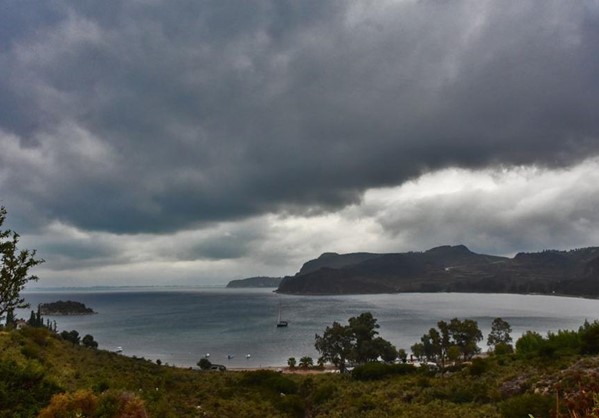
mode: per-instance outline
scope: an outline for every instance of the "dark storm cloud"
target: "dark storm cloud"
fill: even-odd
[[[480,167],[498,164],[569,165],[598,152],[599,64],[599,14],[593,2],[520,1],[516,2],[281,2],[277,1],[209,2],[53,2],[37,10],[28,2],[13,2],[0,16],[3,39],[0,49],[0,143],[13,151],[0,157],[0,187],[6,206],[17,205],[17,211],[86,228],[116,232],[170,231],[204,223],[279,211],[310,213],[335,209],[358,200],[366,188],[399,184],[424,172],[449,166]],[[228,243],[214,255],[227,253]]]

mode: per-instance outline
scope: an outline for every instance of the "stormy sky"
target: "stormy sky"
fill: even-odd
[[[363,1],[291,0],[287,1],[33,0],[0,0],[0,204],[8,209],[7,225],[20,233],[22,246],[36,249],[47,262],[37,269],[41,286],[68,286],[164,284],[205,285],[248,276],[294,274],[303,262],[326,251],[392,252],[425,249],[444,244],[466,244],[472,251],[506,255],[549,248],[562,249],[599,245],[599,1],[462,1],[392,0]]]

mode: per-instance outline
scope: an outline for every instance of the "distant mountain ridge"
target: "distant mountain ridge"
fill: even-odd
[[[259,276],[257,277],[252,277],[243,279],[233,280],[228,283],[226,287],[229,288],[236,288],[259,287],[268,287],[277,288],[279,285],[282,279],[281,277],[273,277]]]
[[[281,282],[277,291],[281,293],[306,294],[396,293],[401,292],[485,292],[561,294],[588,296],[599,296],[599,247],[592,247],[567,251],[547,250],[535,253],[520,253],[512,258],[474,253],[463,245],[445,245],[422,252],[415,252],[380,254],[363,252],[347,254],[325,253],[316,259],[306,262],[295,276],[285,277]]]

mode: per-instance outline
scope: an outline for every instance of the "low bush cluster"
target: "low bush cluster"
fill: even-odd
[[[372,362],[357,366],[352,371],[352,377],[358,380],[375,380],[394,375],[404,375],[417,373],[418,369],[414,366],[410,364],[388,364],[377,362]]]

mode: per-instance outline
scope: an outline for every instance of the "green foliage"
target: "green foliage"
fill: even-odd
[[[320,358],[325,362],[330,362],[343,371],[345,368],[346,361],[351,352],[353,345],[353,338],[351,332],[348,327],[343,326],[337,322],[334,322],[331,327],[327,327],[322,336],[316,335],[315,338],[315,347],[321,356]]]
[[[81,341],[82,345],[89,348],[94,348],[94,349],[98,347],[98,343],[95,341],[93,336],[89,334],[85,335]]]
[[[349,318],[347,327],[335,322],[331,327],[327,327],[322,336],[315,335],[315,348],[321,355],[320,360],[324,362],[331,362],[343,372],[347,359],[359,364],[377,360],[380,356],[385,361],[394,361],[397,357],[397,350],[391,343],[378,336],[379,325],[370,312],[365,312],[356,317]]]
[[[317,387],[313,392],[312,398],[312,402],[318,405],[326,402],[331,400],[335,395],[338,391],[338,387],[332,383],[326,383]]]
[[[303,368],[304,369],[308,369],[308,368],[313,366],[313,360],[311,357],[307,356],[303,356],[302,358],[301,356],[299,363],[299,367]]]
[[[586,331],[581,328],[578,332],[574,331],[560,330],[555,333],[549,331],[546,338],[535,332],[527,331],[516,343],[517,355],[528,357],[538,357],[549,358],[566,356],[576,354],[585,350],[585,345],[584,341]]]
[[[4,230],[0,229],[0,251],[1,258],[0,265],[0,318],[1,318],[19,308],[25,308],[29,306],[20,294],[23,289],[28,282],[39,280],[36,276],[29,274],[30,269],[43,262],[43,259],[36,259],[36,250],[21,250],[18,248],[19,236],[16,232],[9,230]],[[3,205],[0,209],[0,228],[4,223],[7,212]]]
[[[26,363],[25,367],[19,366],[15,361],[0,361],[0,417],[4,418],[15,417],[21,417],[35,416],[39,410],[49,402],[51,397],[61,389],[58,386],[48,380],[40,367],[36,367],[34,363]]]
[[[480,376],[486,372],[490,367],[489,361],[485,359],[479,358],[474,358],[471,365],[470,366],[469,370],[471,375],[476,376]]]
[[[287,362],[289,368],[294,369],[296,367],[297,363],[296,358],[294,357],[290,357]]]
[[[508,354],[512,354],[514,350],[513,346],[511,344],[503,343],[498,343],[497,345],[496,343],[493,353],[497,356],[503,356]]]
[[[479,353],[480,349],[477,344],[483,339],[482,333],[479,329],[476,321],[470,319],[466,319],[462,321],[454,317],[449,324],[449,331],[453,344],[459,347],[464,359],[470,359],[475,354]]]
[[[55,335],[46,328],[39,328],[25,327],[20,330],[20,334],[29,339],[41,347],[45,347],[49,344],[52,338],[55,338]]]
[[[80,341],[80,337],[78,331],[74,330],[70,331],[66,331],[66,330],[61,332],[60,336],[65,340],[70,342],[75,345],[79,345]]]
[[[412,353],[417,360],[422,361],[425,357],[425,349],[424,345],[421,341],[420,343],[416,343],[411,346],[410,349]]]
[[[549,346],[554,353],[562,356],[575,354],[580,352],[581,348],[581,336],[578,331],[558,330],[556,333],[548,332],[546,341],[546,345]]]
[[[585,354],[595,354],[599,353],[599,321],[595,321],[591,323],[587,321],[580,327],[579,332],[581,342],[581,351]]]
[[[516,342],[516,352],[520,355],[529,356],[534,355],[538,355],[540,349],[544,344],[544,339],[539,333],[532,331],[526,331]]]
[[[388,341],[378,336],[372,343],[374,346],[376,351],[380,357],[384,362],[390,363],[394,361],[398,358],[398,350]]]
[[[491,330],[488,337],[487,341],[487,345],[491,347],[496,348],[498,344],[502,344],[509,345],[512,341],[510,334],[512,331],[510,324],[506,321],[501,318],[495,318],[491,325]]]
[[[511,398],[500,403],[499,407],[503,418],[519,418],[533,416],[536,418],[549,418],[552,416],[551,412],[553,404],[553,399],[549,397],[536,394],[529,394],[527,393]]]
[[[377,380],[392,375],[404,375],[417,373],[418,369],[410,364],[385,364],[377,362],[372,362],[357,366],[352,371],[352,377],[358,380]]]
[[[53,396],[49,405],[40,412],[39,418],[59,418],[82,417],[107,418],[120,418],[124,417],[139,418],[145,418],[148,416],[143,401],[135,395],[126,392],[108,391],[103,393],[98,396],[89,390],[80,390],[73,393],[63,393]]]
[[[258,371],[247,372],[241,382],[249,387],[257,387],[269,391],[273,391],[277,394],[283,394],[288,395],[297,393],[298,389],[297,383],[279,373],[268,370],[256,370]]]
[[[206,416],[219,417],[301,417],[306,416],[322,418],[363,416],[368,417],[414,417],[425,416],[470,418],[533,415],[537,418],[550,415],[555,403],[555,388],[559,387],[559,403],[563,415],[589,416],[599,405],[595,400],[599,391],[599,358],[574,356],[548,357],[537,359],[515,355],[474,358],[471,362],[432,372],[406,364],[391,365],[373,362],[356,367],[350,379],[347,375],[324,373],[310,376],[278,373],[273,371],[202,373],[196,370],[160,366],[149,360],[131,358],[102,350],[89,350],[59,338],[46,329],[25,327],[22,331],[0,332],[0,363],[13,365],[21,376],[26,369],[34,376],[18,390],[6,388],[20,380],[6,373],[0,374],[0,417],[35,416],[49,404],[52,393],[64,392],[63,401],[51,404],[68,408],[70,398],[78,398],[82,403],[89,402],[107,418],[120,410],[120,400],[135,392],[138,401],[132,406],[144,406],[149,416],[164,417]],[[572,347],[577,333],[559,331],[540,338],[543,343],[557,347],[555,353],[568,352],[562,347]],[[536,388],[552,396],[530,395]],[[51,385],[45,396],[43,384]],[[3,409],[7,398],[9,407],[8,412]],[[81,389],[85,395],[74,396]],[[444,332],[438,332],[442,342]]]
[[[209,370],[212,365],[212,363],[206,358],[202,358],[197,362],[197,366],[202,370]]]
[[[462,321],[455,317],[448,323],[444,321],[438,321],[438,328],[431,328],[428,333],[424,334],[421,338],[421,342],[412,346],[412,353],[419,359],[425,358],[428,362],[434,362],[444,366],[448,359],[455,361],[458,357],[462,356],[464,360],[468,360],[475,354],[479,353],[478,342],[482,340],[482,334],[476,321],[468,319]],[[459,354],[456,356],[455,348],[452,347],[457,347]]]

